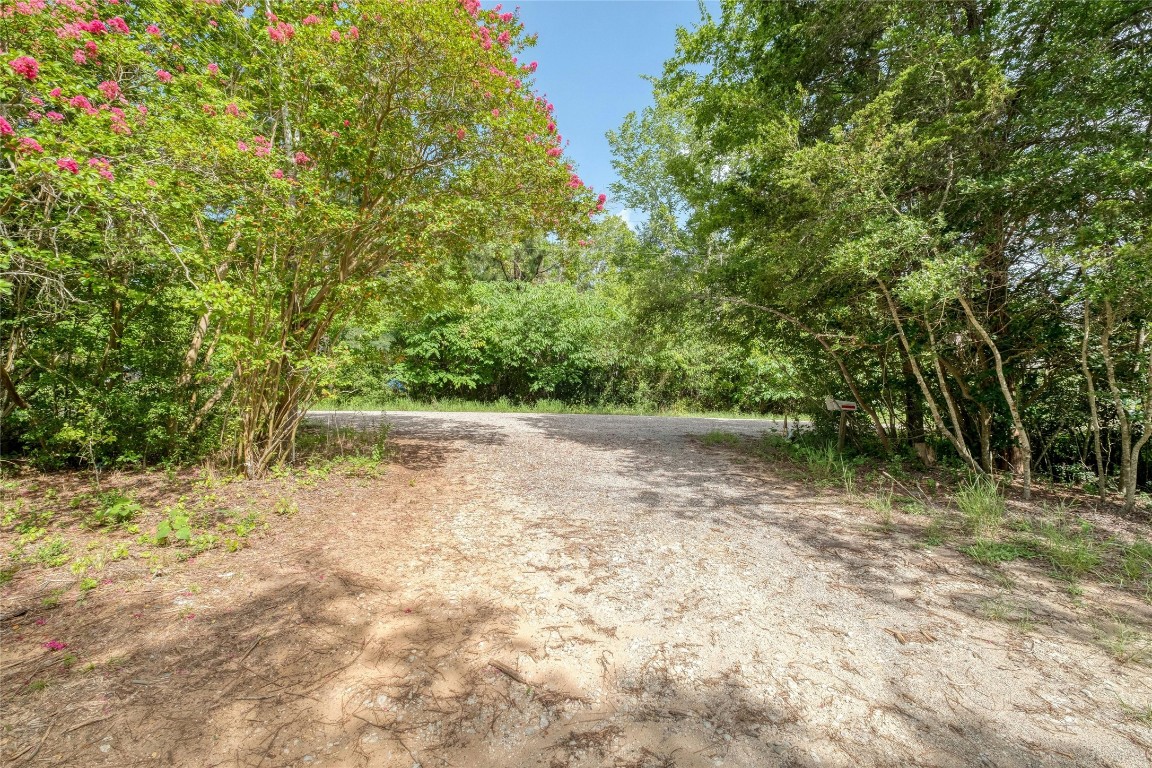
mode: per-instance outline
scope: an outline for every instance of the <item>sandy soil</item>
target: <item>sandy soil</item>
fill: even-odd
[[[317,485],[299,495],[300,512],[243,553],[208,552],[157,577],[125,567],[111,587],[95,590],[82,604],[31,610],[5,627],[3,753],[11,765],[352,766],[632,766],[1145,766],[1152,762],[1152,732],[1135,713],[1152,709],[1152,670],[1106,650],[1109,626],[1145,633],[1152,625],[1149,603],[1091,584],[1076,598],[1026,562],[991,571],[948,549],[917,546],[917,522],[900,516],[883,528],[871,512],[731,449],[705,447],[698,436],[719,429],[752,437],[779,426],[762,421],[590,416],[401,413],[389,415],[399,455],[383,479]],[[21,574],[4,597],[3,611],[34,602],[52,583]],[[89,670],[63,675],[41,641],[59,637]],[[52,683],[30,692],[28,682],[48,675]]]

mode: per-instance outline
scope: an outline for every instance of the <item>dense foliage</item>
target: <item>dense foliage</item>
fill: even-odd
[[[631,118],[612,138],[620,158],[621,198],[650,214],[651,238],[665,247],[649,270],[683,293],[718,308],[755,338],[776,340],[798,357],[826,361],[819,390],[859,401],[880,448],[905,440],[929,461],[937,450],[981,473],[1011,467],[1027,491],[1034,466],[1064,478],[1091,469],[1102,492],[1114,477],[1131,509],[1140,475],[1140,453],[1152,436],[1152,253],[1149,248],[1152,177],[1152,77],[1152,10],[1138,2],[1069,3],[1058,0],[951,3],[756,3],[726,0],[720,16],[681,36],[678,55],[656,86],[656,106]]]
[[[333,341],[382,302],[420,292],[485,243],[540,232],[579,235],[598,204],[564,159],[550,104],[532,92],[534,65],[517,58],[530,41],[514,13],[481,10],[475,0],[264,4],[212,1],[119,3],[31,0],[0,6],[0,100],[3,386],[4,445],[35,451],[43,460],[154,460],[220,449],[253,474],[289,452],[303,410],[334,372]]]

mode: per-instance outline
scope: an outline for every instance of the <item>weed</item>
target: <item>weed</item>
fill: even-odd
[[[5,585],[12,581],[19,570],[19,567],[14,565],[3,568],[0,568],[0,586]]]
[[[51,591],[49,595],[44,598],[41,603],[44,608],[49,609],[57,607],[60,603],[61,597],[65,590],[60,589],[56,589]]]
[[[1121,545],[1121,552],[1119,562],[1119,571],[1121,578],[1129,582],[1141,582],[1145,580],[1152,580],[1152,542],[1139,539],[1128,545]]]
[[[88,521],[91,525],[101,527],[113,527],[130,523],[143,510],[142,506],[129,496],[113,489],[98,496],[98,506],[88,517]]]
[[[1005,502],[994,479],[984,476],[976,476],[966,482],[961,483],[954,496],[954,500],[964,516],[967,527],[971,533],[978,535],[994,535],[1004,520]]]
[[[33,680],[28,685],[28,690],[31,692],[37,692],[45,690],[48,686],[47,681],[43,680]]]
[[[940,546],[947,542],[947,533],[944,526],[943,520],[938,516],[933,516],[931,522],[925,531],[924,538],[924,543],[928,546]]]
[[[980,564],[992,566],[996,564],[1034,556],[1034,551],[1024,542],[1005,542],[979,538],[970,545],[959,549]]]
[[[219,537],[215,535],[205,533],[193,536],[189,541],[189,545],[191,549],[189,556],[193,556],[209,550],[215,547],[219,541]]]
[[[125,543],[122,542],[115,545],[108,558],[110,562],[114,562],[128,558],[130,554],[129,546]]]
[[[37,548],[33,556],[35,560],[50,568],[62,566],[68,562],[69,558],[68,550],[69,550],[68,544],[61,537],[57,536]]]
[[[1122,701],[1120,703],[1121,707],[1125,712],[1129,718],[1146,726],[1152,727],[1152,706],[1144,707],[1133,707]]]
[[[1070,526],[1047,522],[1043,522],[1035,528],[1039,538],[1040,553],[1061,576],[1074,579],[1092,572],[1101,566],[1103,558],[1103,547],[1091,534],[1091,525]]]
[[[1106,650],[1118,661],[1122,663],[1134,662],[1141,664],[1152,664],[1152,637],[1129,624],[1124,618],[1114,616],[1112,626],[1098,631],[1098,638],[1102,647]]]
[[[165,510],[166,518],[158,526],[153,541],[158,545],[166,545],[173,539],[182,542],[188,542],[191,536],[190,516],[182,501],[176,505]]]
[[[1035,628],[1036,623],[1029,609],[1014,605],[1002,598],[998,597],[983,600],[979,605],[979,614],[985,618],[1010,624],[1023,632],[1029,632]]]
[[[79,583],[79,589],[83,592],[94,590],[99,586],[99,581],[92,577],[83,577]]]
[[[277,500],[273,510],[275,515],[290,517],[294,515],[298,512],[298,505],[292,498],[282,497]]]
[[[882,524],[885,528],[891,528],[894,509],[893,504],[893,491],[891,487],[882,487],[880,491],[868,499],[867,506],[880,516]]]
[[[705,446],[713,446],[736,447],[740,442],[740,438],[736,435],[732,433],[723,431],[712,431],[702,436],[701,441]]]

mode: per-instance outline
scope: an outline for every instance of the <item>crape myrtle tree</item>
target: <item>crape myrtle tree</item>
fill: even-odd
[[[8,266],[5,320],[5,414],[24,440],[47,451],[117,455],[142,445],[156,458],[192,440],[216,445],[251,475],[288,456],[302,414],[333,369],[332,342],[349,322],[415,281],[436,279],[481,243],[535,231],[579,232],[598,204],[564,159],[550,105],[530,89],[535,64],[518,60],[529,40],[514,13],[482,10],[473,0],[424,0],[411,2],[299,3],[19,3],[4,12],[3,146],[6,171],[0,192]],[[45,117],[52,98],[71,105],[60,117]],[[113,403],[135,387],[140,392],[132,402]]]
[[[1079,463],[1104,476],[1113,461],[1128,508],[1133,506],[1142,448],[1148,443],[1149,359],[1148,229],[1152,216],[1152,136],[1147,129],[1152,97],[1152,9],[1135,2],[1068,3],[1039,0],[1017,2],[753,3],[726,0],[719,16],[680,36],[679,51],[655,89],[667,125],[689,124],[672,151],[648,152],[685,202],[692,255],[684,272],[693,290],[741,315],[754,334],[799,346],[828,361],[824,392],[847,391],[860,402],[881,446],[903,438],[930,460],[925,432],[973,472],[1013,471],[1027,495],[1034,466]]]

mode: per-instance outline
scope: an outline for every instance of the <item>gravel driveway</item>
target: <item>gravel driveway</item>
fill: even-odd
[[[1132,716],[1152,706],[1149,667],[1121,663],[1100,647],[1088,605],[1096,596],[1090,588],[1074,598],[1027,569],[998,580],[949,549],[920,547],[899,521],[881,527],[874,513],[729,447],[706,447],[699,436],[719,429],[752,439],[781,425],[769,421],[486,413],[388,413],[413,497],[392,502],[408,506],[410,525],[399,532],[394,520],[366,523],[347,567],[379,581],[372,537],[403,538],[405,551],[389,600],[434,615],[440,634],[414,641],[402,687],[377,700],[393,704],[391,723],[414,722],[405,749],[421,765],[498,766],[1142,766],[1152,756],[1148,724]],[[371,421],[373,415],[315,415],[314,420]],[[1147,603],[1121,606],[1147,627]]]

